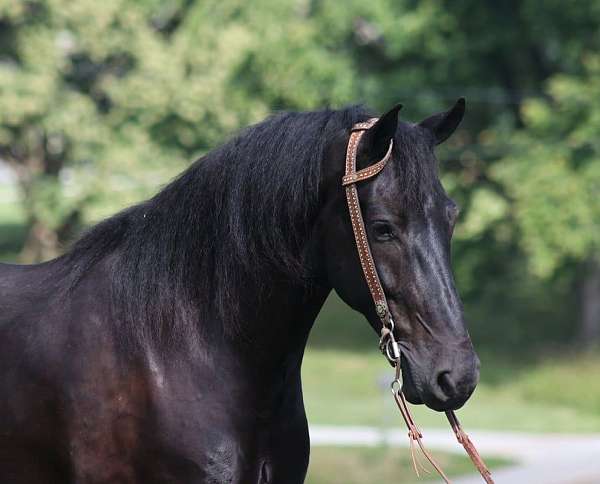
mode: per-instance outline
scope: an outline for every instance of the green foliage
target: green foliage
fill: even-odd
[[[525,128],[515,136],[509,157],[494,169],[492,175],[505,185],[507,192],[513,201],[514,216],[522,231],[523,246],[530,254],[534,269],[541,275],[550,275],[565,258],[582,259],[600,248],[600,132],[600,55],[584,53],[583,73],[576,75],[558,74],[547,82],[548,99],[533,99],[523,104]]]
[[[440,150],[445,187],[464,209],[456,234],[454,256],[456,275],[476,339],[508,348],[552,341],[568,341],[573,333],[577,291],[582,279],[581,263],[599,254],[600,110],[599,1],[585,0],[571,6],[556,0],[533,0],[504,2],[376,0],[369,1],[261,0],[165,0],[0,0],[0,156],[17,174],[23,211],[28,226],[41,225],[61,243],[69,227],[92,222],[151,194],[192,160],[221,143],[231,133],[279,109],[310,109],[364,102],[381,111],[399,100],[407,106],[404,116],[414,120],[449,106],[459,95],[467,95],[468,111],[464,126]]]

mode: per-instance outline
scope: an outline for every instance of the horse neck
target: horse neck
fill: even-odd
[[[309,333],[316,317],[322,307],[331,289],[324,286],[301,287],[272,280],[269,287],[265,292],[267,296],[263,297],[261,301],[245,308],[245,319],[241,321],[240,336],[233,344],[243,346],[244,363],[254,365],[259,369],[280,369],[289,370],[293,368],[299,369]]]

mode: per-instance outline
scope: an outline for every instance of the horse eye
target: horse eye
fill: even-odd
[[[372,226],[372,230],[374,235],[377,240],[382,241],[387,241],[392,240],[396,238],[394,232],[393,227],[389,224],[385,222],[375,222]]]

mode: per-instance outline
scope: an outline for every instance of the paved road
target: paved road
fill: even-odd
[[[483,456],[490,455],[509,458],[519,464],[493,472],[496,484],[600,484],[600,435],[532,434],[509,432],[471,431],[469,434]],[[380,429],[368,427],[351,427],[311,426],[311,445],[366,446],[385,444],[408,447],[406,431],[397,430],[384,432]],[[464,452],[461,446],[457,443],[451,430],[423,429],[425,445],[430,448],[459,453]],[[454,484],[481,484],[482,479],[475,475],[453,480]]]

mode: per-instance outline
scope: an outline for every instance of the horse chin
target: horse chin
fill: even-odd
[[[405,385],[403,388],[403,392],[407,401],[412,404],[416,405],[420,405],[424,403],[420,395],[416,392],[414,388]]]
[[[402,390],[407,401],[412,404],[419,405],[424,403],[415,381],[409,368],[403,365],[402,371],[403,385]]]

